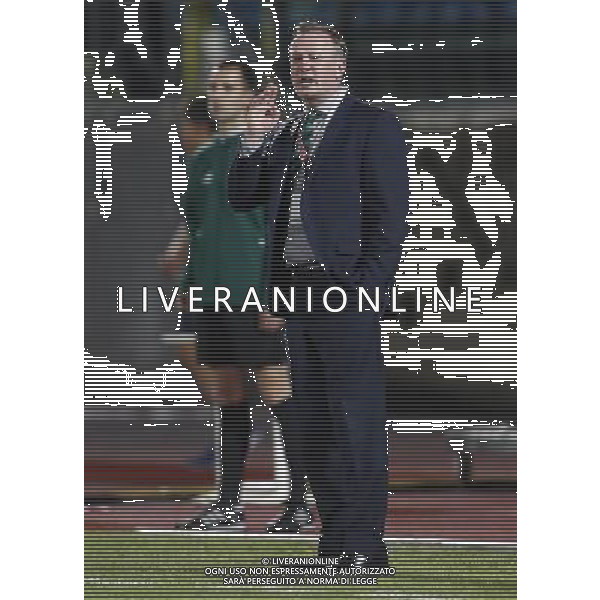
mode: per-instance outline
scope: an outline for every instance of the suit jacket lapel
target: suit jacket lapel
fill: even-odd
[[[323,136],[314,153],[313,158],[313,167],[318,164],[319,156],[323,153],[327,152],[328,147],[335,138],[337,133],[344,125],[347,116],[352,106],[356,101],[353,96],[347,94],[340,104],[333,115],[324,132]]]

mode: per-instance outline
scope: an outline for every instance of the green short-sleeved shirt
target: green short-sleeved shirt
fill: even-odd
[[[254,287],[259,298],[263,301],[262,276],[265,241],[264,209],[260,207],[244,212],[234,211],[228,201],[227,183],[229,170],[238,153],[240,141],[239,135],[218,138],[192,158],[188,166],[188,187],[183,202],[190,238],[190,257],[184,287],[199,286],[203,287],[201,307],[214,306],[214,286],[226,286],[232,293],[228,301],[230,305],[240,307],[244,301],[249,288]]]

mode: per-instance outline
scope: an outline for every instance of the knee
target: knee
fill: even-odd
[[[201,393],[203,402],[212,406],[216,406],[220,407],[241,405],[245,400],[242,388],[232,388],[226,385],[221,385],[215,382],[205,383],[207,382],[202,382],[199,386]]]
[[[263,370],[257,374],[257,380],[259,392],[263,403],[268,406],[280,404],[288,399],[292,394],[291,380],[287,368],[282,369],[277,367],[269,370]]]
[[[202,394],[203,401],[211,406],[226,407],[240,406],[246,402],[247,400],[241,392],[227,390],[222,388],[220,389],[205,389]]]

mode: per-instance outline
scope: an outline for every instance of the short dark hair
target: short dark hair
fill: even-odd
[[[227,60],[221,62],[216,66],[216,70],[233,69],[237,69],[241,75],[245,85],[252,91],[257,91],[259,85],[258,82],[258,77],[254,69],[246,62],[235,60]]]
[[[216,123],[210,116],[208,109],[208,104],[206,98],[202,97],[197,97],[192,100],[187,107],[186,112],[186,117],[196,125],[206,126],[214,130],[216,127]]]
[[[323,33],[328,35],[334,43],[342,52],[346,59],[348,53],[346,44],[341,34],[331,25],[325,24],[321,22],[312,20],[299,23],[294,26],[292,34],[292,40],[298,36],[298,35],[310,33]]]

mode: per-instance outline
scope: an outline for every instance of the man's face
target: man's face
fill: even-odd
[[[310,104],[332,95],[340,88],[345,70],[345,58],[342,50],[338,47],[327,33],[316,32],[300,34],[293,39],[290,48],[291,77],[295,92],[300,99]]]
[[[232,67],[227,68],[223,68],[213,72],[211,76],[207,95],[208,107],[211,117],[218,122],[228,122],[238,120],[244,116],[253,97],[253,92],[246,85],[239,69]]]

